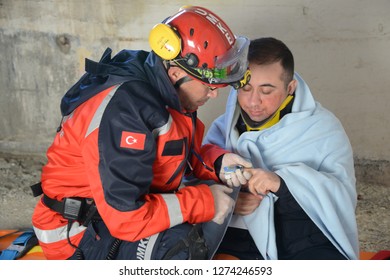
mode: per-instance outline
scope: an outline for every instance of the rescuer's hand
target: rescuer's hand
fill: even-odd
[[[223,224],[223,223],[225,219],[233,209],[234,205],[234,201],[228,194],[232,193],[233,191],[234,190],[223,185],[218,184],[210,185],[210,189],[214,198],[214,202],[215,210],[214,218],[211,220],[218,224]]]
[[[252,168],[252,164],[240,156],[236,154],[232,153],[226,153],[222,159],[221,169],[219,173],[220,179],[222,182],[230,187],[237,187],[241,185],[246,185],[252,174],[244,169]]]

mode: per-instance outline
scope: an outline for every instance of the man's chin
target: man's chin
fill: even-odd
[[[260,122],[262,122],[266,119],[262,117],[250,116],[249,116],[252,121],[259,123]]]
[[[195,108],[193,107],[191,108],[185,108],[185,112],[188,113],[192,113],[198,110],[198,107]]]

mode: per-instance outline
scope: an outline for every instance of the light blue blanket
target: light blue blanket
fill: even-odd
[[[237,104],[237,91],[231,90],[228,100],[225,114],[216,119],[210,127],[203,143],[213,143],[239,154],[252,162],[253,166],[276,172],[285,182],[293,196],[308,215],[343,255],[350,259],[358,259],[359,253],[358,233],[355,214],[357,199],[352,147],[341,123],[334,115],[315,101],[308,86],[299,75],[295,73],[295,78],[298,82],[292,112],[286,115],[275,125],[265,130],[253,132],[245,132],[240,137],[235,125],[239,115],[239,108]],[[268,194],[262,201],[259,207],[251,214],[241,218],[250,232],[259,250],[266,259],[278,259],[275,240],[274,217],[274,202],[278,199],[274,194]]]

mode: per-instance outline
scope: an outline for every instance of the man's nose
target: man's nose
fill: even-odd
[[[219,93],[218,89],[214,89],[214,90],[209,89],[207,97],[208,95],[208,97],[213,99],[217,97],[218,97]]]
[[[262,103],[262,100],[261,95],[254,92],[253,92],[250,97],[250,102],[254,104],[261,103]]]

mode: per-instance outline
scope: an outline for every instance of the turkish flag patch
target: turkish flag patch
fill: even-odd
[[[146,134],[132,132],[122,131],[122,133],[120,147],[125,148],[127,148],[139,150],[144,150],[145,144]]]

